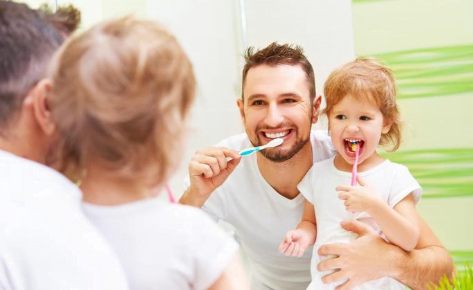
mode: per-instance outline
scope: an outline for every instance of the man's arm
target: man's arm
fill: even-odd
[[[356,240],[348,244],[333,244],[322,246],[319,250],[319,255],[333,255],[337,257],[320,262],[317,270],[322,271],[339,269],[341,270],[323,277],[324,284],[349,280],[336,289],[343,290],[352,289],[357,286],[368,281],[387,276],[393,277],[413,289],[426,289],[427,284],[432,282],[437,284],[441,277],[446,275],[450,278],[453,272],[453,262],[448,252],[422,218],[418,217],[420,238],[416,249],[410,252],[406,252],[398,247],[386,242],[369,227],[357,221],[342,222],[342,227],[359,235]]]
[[[210,147],[196,152],[189,163],[189,170],[190,186],[184,193],[179,200],[179,203],[198,207],[202,207],[213,191],[225,182],[225,181],[239,163],[241,159],[241,157],[237,151],[226,148],[218,147]]]
[[[418,219],[420,228],[420,239],[418,245],[415,250],[408,253],[403,253],[406,258],[398,263],[399,273],[395,278],[413,289],[425,289],[427,284],[431,282],[438,284],[441,278],[446,275],[450,279],[453,273],[454,269],[453,261],[449,253],[444,247],[424,220],[419,215]]]

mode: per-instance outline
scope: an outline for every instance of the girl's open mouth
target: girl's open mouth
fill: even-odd
[[[353,139],[349,138],[351,139],[344,139],[345,151],[350,157],[355,157],[355,156],[357,148],[358,146],[359,148],[360,156],[364,145],[364,141],[360,139]]]

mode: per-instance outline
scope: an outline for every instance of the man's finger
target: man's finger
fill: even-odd
[[[242,156],[238,153],[239,152],[228,148],[220,147],[222,148],[219,148],[225,156],[225,157],[235,159],[241,159]]]
[[[347,271],[339,270],[341,271],[336,271],[323,277],[322,276],[322,281],[324,284],[328,284],[345,281],[347,278],[348,280],[348,276],[346,272]]]
[[[213,173],[211,176],[209,176],[206,173],[206,177],[212,177],[212,176],[217,175],[220,173],[220,168],[219,163],[216,157],[207,155],[198,154],[193,157],[191,162],[194,167],[199,167],[194,164],[201,164],[206,165],[210,167]]]
[[[191,161],[190,166],[190,175],[193,176],[197,176],[204,175],[204,177],[209,178],[213,176],[213,172],[211,168],[206,164],[199,163],[195,161]]]
[[[347,282],[335,288],[337,290],[351,290],[358,286],[357,283],[356,283],[352,280],[348,280]]]
[[[345,230],[353,232],[361,236],[368,234],[376,234],[372,228],[367,225],[360,222],[356,220],[350,220],[348,221],[343,221],[342,220],[341,225]]]
[[[339,256],[344,250],[346,246],[346,244],[340,244],[342,243],[337,244],[336,243],[332,244],[329,244],[321,246],[318,251],[318,254],[323,256],[332,255]]]
[[[342,262],[340,258],[336,257],[332,258],[331,258],[321,261],[317,266],[317,270],[321,272],[323,271],[327,271],[334,270],[342,268]]]
[[[233,170],[237,167],[241,160],[241,158],[237,159],[232,159],[231,161],[227,161],[227,165],[226,169],[227,169],[229,174],[233,172]]]

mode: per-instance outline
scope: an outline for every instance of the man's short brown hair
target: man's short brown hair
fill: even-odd
[[[22,103],[29,91],[44,77],[48,62],[63,40],[61,36],[42,16],[39,12],[29,8],[27,5],[8,1],[0,1],[0,129],[0,135],[6,136],[10,124],[19,111]]]
[[[245,53],[245,63],[242,76],[242,101],[244,101],[243,90],[248,72],[252,68],[261,65],[275,66],[280,65],[300,65],[306,75],[307,82],[309,89],[311,104],[314,100],[316,95],[315,77],[312,65],[310,63],[304,54],[302,47],[297,45],[285,44],[281,45],[276,42],[274,42],[264,48],[256,51],[254,47],[249,47]]]

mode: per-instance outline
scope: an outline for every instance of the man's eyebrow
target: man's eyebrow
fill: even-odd
[[[247,100],[247,102],[250,102],[254,99],[265,97],[265,95],[263,94],[253,94],[249,96]]]
[[[288,93],[284,93],[278,96],[281,97],[292,97],[301,98],[301,96],[299,94],[290,92]]]

